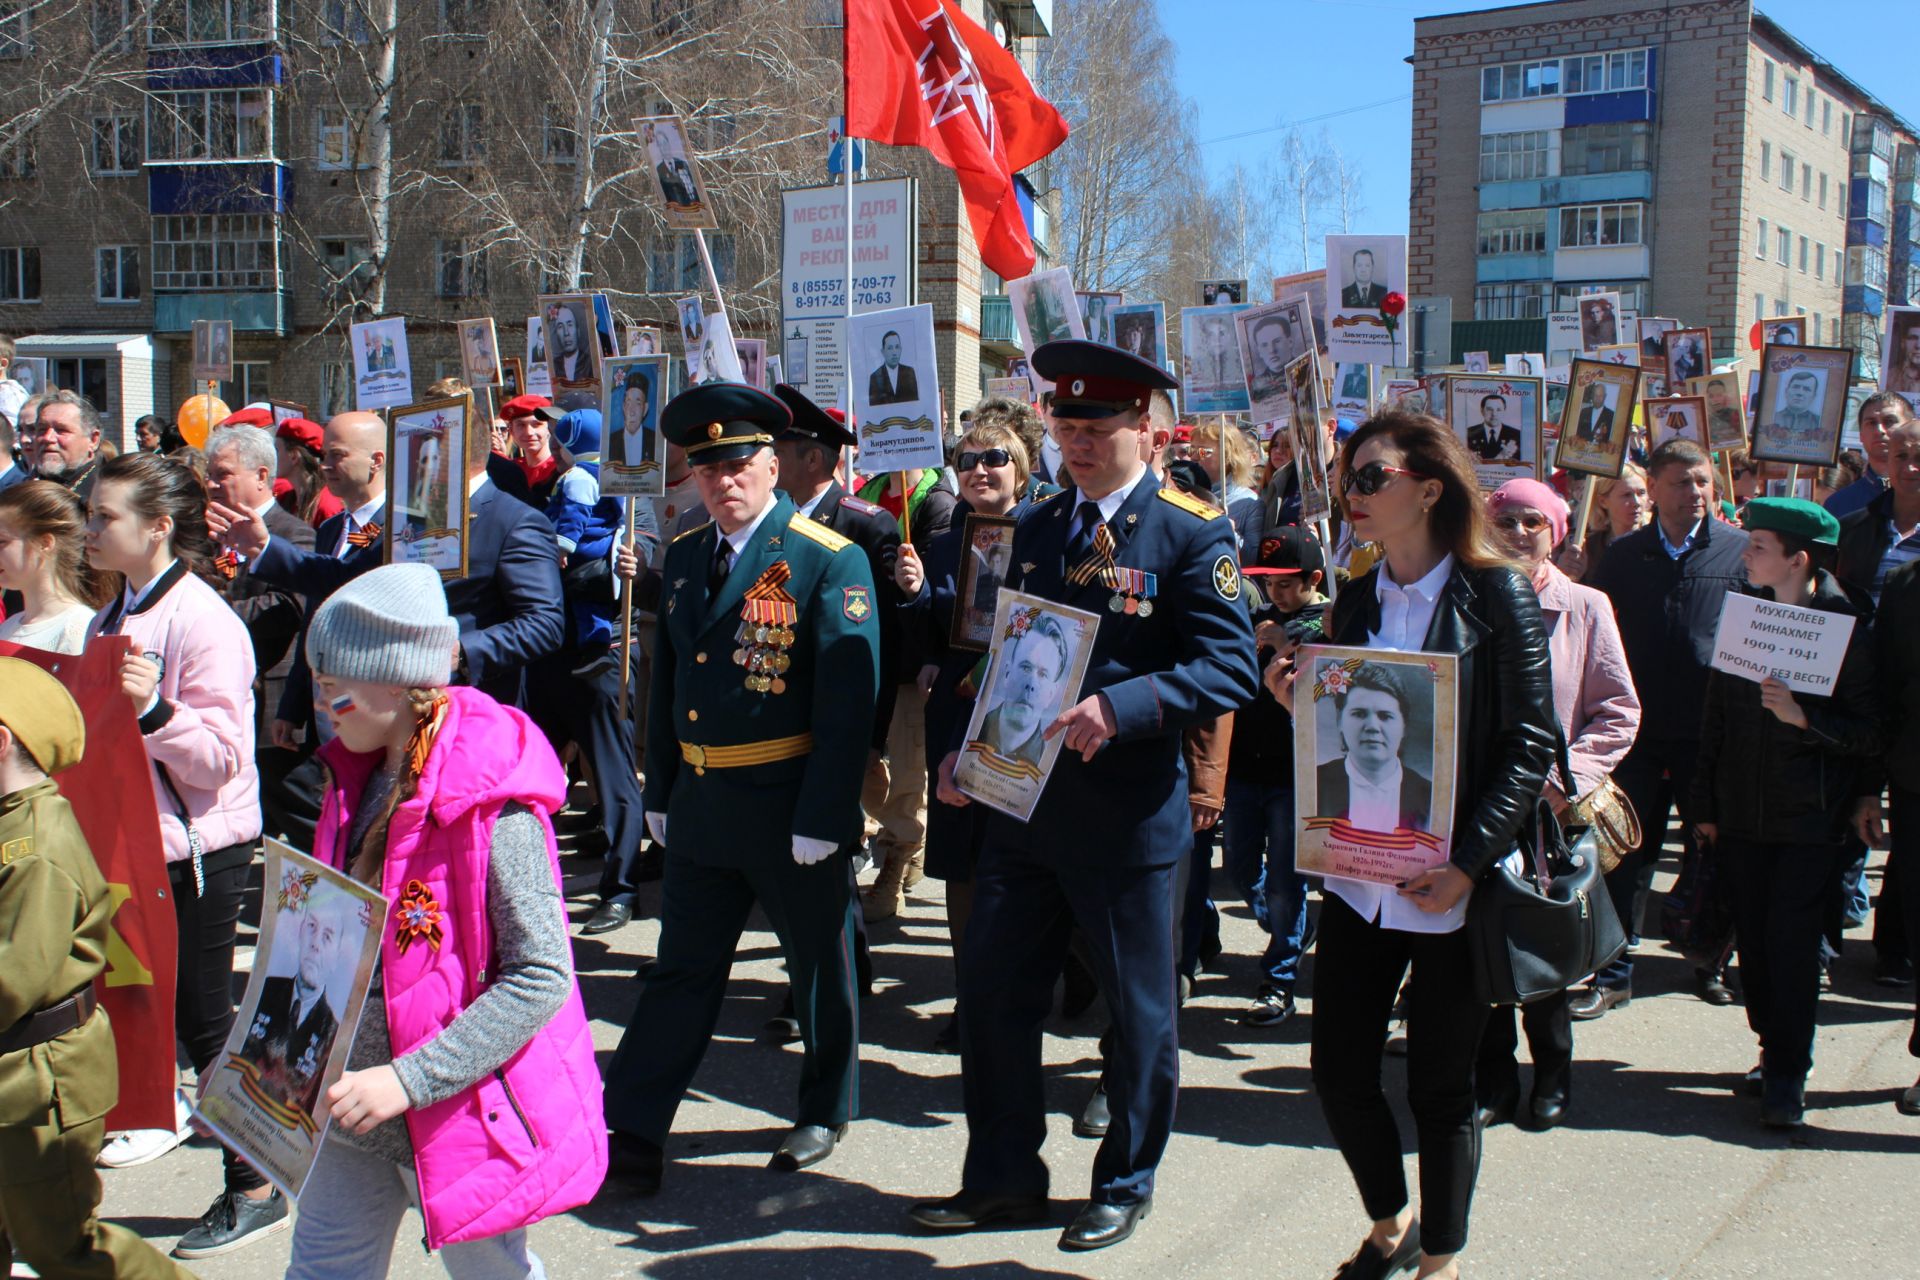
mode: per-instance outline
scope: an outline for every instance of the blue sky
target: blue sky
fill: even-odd
[[[1281,135],[1270,126],[1300,123],[1309,134],[1325,128],[1328,139],[1357,161],[1364,176],[1363,216],[1355,231],[1390,233],[1406,231],[1412,75],[1404,59],[1411,51],[1414,18],[1495,6],[1434,0],[1156,0],[1162,23],[1177,47],[1177,87],[1198,109],[1194,123],[1211,175],[1221,175],[1236,159],[1254,166]],[[1909,121],[1920,125],[1920,86],[1915,79],[1912,41],[1888,19],[1912,0],[1768,0],[1756,7]]]

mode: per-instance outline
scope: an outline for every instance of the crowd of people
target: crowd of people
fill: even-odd
[[[231,1147],[209,1209],[172,1251],[190,1263],[292,1227],[292,1276],[381,1276],[409,1204],[454,1276],[544,1275],[526,1229],[611,1187],[647,1196],[669,1178],[672,1122],[713,1036],[740,936],[757,906],[777,933],[792,984],[768,1034],[804,1046],[792,1117],[769,1166],[792,1173],[828,1159],[859,1115],[860,1004],[874,977],[867,932],[898,913],[923,876],[944,883],[954,1006],[930,1047],[959,1054],[969,1144],[955,1194],[911,1206],[918,1229],[944,1234],[1048,1218],[1041,1032],[1063,976],[1069,1013],[1105,998],[1101,1080],[1074,1127],[1100,1144],[1063,1248],[1098,1249],[1127,1240],[1150,1210],[1179,1085],[1179,1006],[1221,950],[1214,887],[1229,886],[1266,935],[1242,1024],[1281,1027],[1310,999],[1312,1085],[1372,1225],[1340,1276],[1457,1275],[1486,1126],[1557,1127],[1575,1106],[1576,1022],[1629,1016],[1641,937],[1662,935],[1690,957],[1703,1001],[1744,1004],[1759,1056],[1747,1079],[1766,1126],[1802,1124],[1821,992],[1846,931],[1866,924],[1869,852],[1890,849],[1872,936],[1880,982],[1912,984],[1920,907],[1920,422],[1900,395],[1875,394],[1860,408],[1858,466],[1818,477],[1822,502],[1756,495],[1757,466],[1674,439],[1636,457],[1586,503],[1566,475],[1481,491],[1465,444],[1442,422],[1400,409],[1306,434],[1333,482],[1332,517],[1301,520],[1316,461],[1223,421],[1180,421],[1165,371],[1107,346],[1061,339],[1032,353],[1050,394],[972,405],[941,469],[849,475],[850,424],[794,389],[702,384],[663,408],[665,496],[622,500],[600,488],[601,414],[524,393],[497,406],[489,450],[473,460],[464,574],[387,561],[387,424],[371,412],[278,421],[266,405],[233,412],[194,449],[165,421],[143,418],[117,453],[97,406],[65,389],[0,402],[0,641],[61,656],[124,636],[118,678],[142,739],[178,937],[174,1035],[188,1063],[167,1128],[102,1134],[112,1097],[110,1034],[92,1005],[107,895],[54,778],[85,749],[72,699],[36,666],[0,659],[0,920],[41,912],[42,928],[0,942],[0,1225],[40,1275],[185,1275],[131,1233],[96,1220],[97,1174],[158,1160],[195,1134],[191,1079],[218,1058],[232,1030],[236,946],[263,836],[280,837],[389,897],[444,913],[430,949],[387,930],[346,1068],[319,1104],[333,1120],[298,1206]],[[1459,690],[1449,858],[1396,885],[1298,873],[1294,707],[1302,644],[1454,655]],[[1629,947],[1583,983],[1513,1011],[1477,996],[1463,919],[1474,889],[1511,851],[1540,798],[1576,833],[1609,797],[1639,819],[1604,880]],[[983,581],[1100,615],[1083,678],[1051,720],[1007,730],[1062,749],[1024,822],[963,792],[955,770],[984,667],[965,630],[995,599]],[[603,1084],[573,969],[556,829],[603,865],[582,934],[628,927],[659,879],[659,941]],[[1824,696],[1714,670],[1711,645],[1724,602],[1737,593],[1854,619],[1838,680]],[[1409,1189],[1381,1062],[1407,1054],[1420,1196]],[[1012,529],[1001,581],[981,577],[971,516]],[[1356,814],[1401,802],[1349,760]],[[1027,650],[1037,683],[1064,679],[1065,640]],[[1362,675],[1383,725],[1407,709],[1391,678]],[[56,1113],[27,1102],[86,1072]],[[1674,889],[1650,891],[1671,844],[1679,846]],[[1920,1083],[1893,1098],[1920,1116]],[[1534,1067],[1522,1093],[1520,1030]]]

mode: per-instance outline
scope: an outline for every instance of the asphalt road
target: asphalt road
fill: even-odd
[[[786,1126],[800,1054],[756,1039],[783,988],[774,938],[762,930],[746,936],[718,1035],[677,1121],[663,1193],[645,1202],[612,1194],[533,1229],[533,1243],[552,1277],[654,1276],[669,1280],[771,1280],[775,1277],[1320,1277],[1330,1275],[1365,1232],[1364,1213],[1311,1095],[1306,1056],[1312,1005],[1279,1029],[1245,1029],[1235,1018],[1254,988],[1260,934],[1243,907],[1229,906],[1224,923],[1228,951],[1182,1013],[1183,1083],[1175,1136],[1161,1170],[1154,1213],[1130,1242],[1094,1256],[1062,1253],[1055,1240],[1085,1192],[1093,1144],[1072,1137],[1068,1124],[1096,1077],[1099,1011],[1048,1027],[1051,1119],[1046,1151],[1056,1194],[1053,1226],[935,1240],[914,1233],[903,1216],[910,1202],[955,1191],[965,1140],[956,1058],[928,1051],[949,1002],[952,981],[938,884],[925,882],[900,918],[873,928],[879,990],[863,1007],[863,1118],[829,1162],[794,1176],[763,1168]],[[1823,1007],[1807,1127],[1791,1139],[1759,1127],[1757,1102],[1735,1092],[1757,1055],[1740,1006],[1713,1009],[1693,996],[1690,964],[1657,943],[1643,948],[1635,1001],[1579,1028],[1573,1108],[1567,1127],[1544,1135],[1504,1127],[1488,1133],[1464,1274],[1506,1277],[1912,1277],[1920,1271],[1920,1121],[1897,1115],[1891,1099],[1916,1076],[1906,1049],[1912,993],[1874,986],[1865,930],[1854,932]],[[190,1226],[220,1185],[217,1151],[192,1145],[143,1168],[107,1173],[104,1212],[165,1246]],[[646,920],[608,937],[577,940],[575,954],[598,1045],[609,1055],[635,998],[634,961],[651,953],[657,927]],[[287,1232],[196,1267],[208,1280],[281,1275],[292,1237]],[[417,1217],[410,1216],[395,1251],[394,1277],[443,1275],[419,1245]],[[593,864],[568,865],[578,923],[590,908]],[[1390,1089],[1404,1083],[1404,1059],[1388,1059]]]

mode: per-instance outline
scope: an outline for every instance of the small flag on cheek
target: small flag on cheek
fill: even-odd
[[[329,706],[332,715],[337,718],[353,711],[356,705],[351,695],[344,694],[331,700]]]

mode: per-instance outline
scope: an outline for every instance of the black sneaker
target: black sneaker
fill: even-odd
[[[1271,988],[1265,988],[1243,1013],[1240,1020],[1243,1025],[1254,1027],[1268,1027],[1277,1025],[1288,1019],[1294,1013],[1294,1002],[1291,993]]]
[[[184,1259],[197,1259],[226,1253],[240,1248],[256,1239],[284,1230],[291,1225],[285,1197],[276,1188],[266,1199],[253,1199],[232,1191],[224,1192],[216,1199],[197,1224],[179,1240],[172,1255]]]

